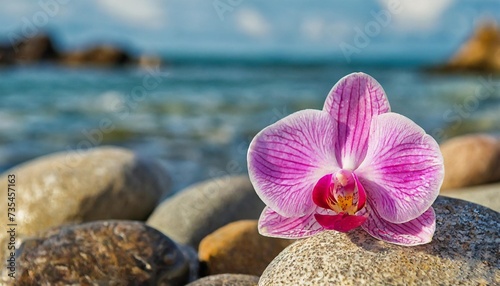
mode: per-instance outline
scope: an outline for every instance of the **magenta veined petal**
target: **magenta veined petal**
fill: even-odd
[[[324,230],[324,228],[318,223],[314,217],[314,213],[300,217],[289,217],[291,218],[284,217],[274,211],[267,206],[263,211],[259,219],[258,226],[259,233],[264,236],[295,239],[293,238],[302,238],[311,236]]]
[[[310,214],[315,207],[312,198],[312,193],[315,183],[324,175],[339,169],[335,158],[334,137],[329,135],[336,127],[335,122],[327,113],[317,110],[303,110],[290,115],[264,129],[255,136],[250,145],[247,159],[250,179],[257,193],[266,205],[279,214],[286,217],[298,217]]]
[[[372,207],[376,209],[381,218],[392,223],[402,223],[415,219],[428,210],[438,195],[444,176],[443,159],[437,142],[421,128],[409,119],[401,115],[393,113],[381,114],[372,120],[372,124],[367,155],[362,164],[356,172],[359,179],[367,192],[368,199]]]
[[[378,239],[391,243],[406,246],[412,246],[424,244],[431,242],[435,229],[435,213],[432,207],[431,207],[417,218],[407,222],[399,224],[390,223],[381,218],[375,210],[369,209],[370,215],[361,227],[372,236]]]
[[[339,162],[341,168],[353,170],[359,166],[365,157],[368,147],[368,139],[371,120],[376,116],[390,111],[390,106],[384,91],[380,84],[372,77],[363,73],[353,73],[346,76],[337,82],[330,92],[324,104],[323,110],[329,113],[338,123],[338,128],[333,131],[333,137],[337,138],[335,147],[337,162]]]

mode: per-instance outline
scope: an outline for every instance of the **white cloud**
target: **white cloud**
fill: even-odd
[[[352,33],[352,27],[351,23],[341,22],[333,22],[327,23],[324,19],[320,18],[306,18],[301,24],[300,29],[304,37],[309,40],[317,42],[321,41],[335,43],[339,43],[342,41]]]
[[[318,41],[325,36],[324,35],[325,24],[323,20],[318,18],[313,18],[311,19],[306,19],[303,23],[302,21],[301,30],[304,35],[311,40]]]
[[[116,19],[131,25],[137,25],[149,28],[158,28],[163,27],[165,20],[165,15],[162,2],[155,0],[96,0],[95,2],[108,14]]]
[[[253,9],[247,8],[240,8],[236,16],[237,25],[239,29],[249,35],[257,37],[264,37],[270,33],[270,25],[266,20],[260,13]]]
[[[391,15],[394,19],[396,23],[392,26],[402,29],[426,30],[434,27],[443,13],[453,4],[454,0],[379,0],[384,9],[395,12]],[[390,7],[398,7],[398,9],[393,9]]]

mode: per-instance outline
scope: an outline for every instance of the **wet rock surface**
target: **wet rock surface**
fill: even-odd
[[[15,285],[184,285],[188,283],[189,265],[187,260],[175,243],[158,231],[139,222],[125,221],[102,221],[69,226],[49,230],[38,237],[24,242],[17,258],[18,262]]]

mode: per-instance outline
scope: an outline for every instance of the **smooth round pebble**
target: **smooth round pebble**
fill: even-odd
[[[189,245],[197,249],[200,242],[204,237],[219,228],[231,222],[246,219],[258,219],[264,207],[264,205],[255,192],[247,176],[229,176],[212,179],[193,185],[171,197],[166,200],[156,208],[151,217],[147,220],[147,224],[161,231],[169,237],[181,244]]]
[[[443,142],[440,147],[443,155],[445,171],[445,175],[442,187],[443,193],[449,189],[458,188],[489,183],[493,182],[500,181],[500,141],[494,137],[488,135],[478,134],[470,135],[456,137]]]
[[[220,274],[218,275],[214,275],[205,277],[195,281],[187,285],[188,286],[258,286],[259,277],[257,276],[238,274]]]
[[[39,237],[27,240],[22,245],[17,260],[15,285],[184,285],[189,282],[189,264],[186,258],[174,242],[160,232],[140,222],[128,221],[99,221],[90,223],[61,227],[49,230],[43,233]],[[3,280],[13,282],[5,276],[4,271]]]
[[[259,285],[263,286],[298,285],[423,285],[500,285],[500,214],[487,208],[468,202],[451,198],[439,197],[433,205],[437,215],[436,231],[432,243],[411,247],[406,247],[385,243],[375,239],[359,228],[347,234],[332,231],[328,231],[312,237],[298,241],[287,248],[276,257],[266,269],[260,278]]]
[[[15,222],[17,226],[17,238],[33,235],[40,231],[70,223],[78,223],[106,219],[118,219],[145,220],[153,210],[164,194],[170,191],[170,180],[165,170],[153,160],[141,157],[127,149],[112,147],[100,147],[85,151],[63,152],[44,156],[25,163],[5,172],[0,178],[3,182],[7,183],[9,174],[15,175]],[[0,232],[0,245],[5,245],[6,232]],[[0,217],[7,217],[7,211],[6,207],[0,207]]]
[[[256,220],[244,220],[231,223],[217,230],[203,239],[200,244],[199,251],[199,259],[205,266],[208,275],[228,273],[234,273],[255,275],[260,276],[269,263],[284,249],[296,240],[265,237],[258,233]]]

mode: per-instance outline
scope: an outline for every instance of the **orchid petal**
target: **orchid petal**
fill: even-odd
[[[313,189],[316,183],[321,177],[339,168],[335,158],[333,136],[324,136],[336,129],[335,123],[326,112],[315,110],[304,110],[295,113],[267,127],[257,134],[250,145],[248,153],[248,167],[250,179],[257,193],[264,203],[279,214],[287,217],[298,216],[303,216],[311,213],[315,207],[312,198]]]
[[[322,226],[326,229],[330,230],[334,230],[342,232],[347,232],[362,225],[366,221],[367,217],[366,216],[350,215],[341,214],[333,215],[329,215],[315,214],[315,218],[321,226]]]
[[[369,209],[370,215],[364,224],[362,224],[362,228],[373,237],[391,243],[406,246],[411,246],[429,243],[432,239],[435,229],[435,213],[432,207],[431,207],[418,217],[405,223],[397,224],[391,223],[382,219],[375,210]]]
[[[302,217],[294,217],[288,218],[282,216],[268,207],[266,207],[263,211],[259,219],[258,228],[260,234],[266,236],[284,238],[302,238],[311,236],[324,230],[324,229],[315,219],[313,213]]]
[[[380,84],[370,76],[363,73],[353,73],[342,78],[331,90],[324,104],[323,110],[329,113],[338,123],[338,128],[333,130],[336,141],[336,156],[341,168],[354,170],[361,164],[367,152],[368,146],[367,144],[370,126],[373,117],[390,111],[390,106],[384,91]]]
[[[403,223],[417,218],[429,208],[437,197],[442,183],[444,174],[443,159],[437,142],[421,128],[409,119],[401,115],[393,113],[387,113],[374,118],[372,124],[367,155],[359,169],[355,171],[366,191],[369,202],[377,211],[382,219],[394,223]]]

